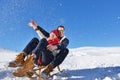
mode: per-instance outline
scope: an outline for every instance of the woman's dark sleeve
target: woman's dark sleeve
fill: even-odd
[[[49,37],[49,33],[41,27],[39,26],[37,26],[40,31],[42,32],[45,37]]]

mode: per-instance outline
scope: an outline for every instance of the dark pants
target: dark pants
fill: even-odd
[[[46,39],[41,39],[40,42],[37,38],[33,38],[27,45],[27,46],[22,50],[28,54],[26,55],[32,54],[32,53],[36,54],[37,58],[36,56],[35,63],[38,64],[38,61],[37,61],[42,54],[42,66],[45,66],[49,64],[49,63],[53,64],[54,68],[59,65],[63,62],[68,53],[69,52],[67,48],[62,50],[61,50],[59,54],[55,56],[53,56],[51,51],[47,50],[46,47],[48,44]]]
[[[62,63],[66,57],[68,55],[69,51],[66,47],[64,50],[63,48],[57,56],[56,54],[56,56],[52,62],[51,63],[54,67],[54,68]]]

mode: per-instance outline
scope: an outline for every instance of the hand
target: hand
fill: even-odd
[[[34,54],[30,55],[34,58],[36,58],[36,54],[32,53]]]
[[[33,20],[27,24],[31,27],[37,27],[37,23]]]
[[[48,50],[52,51],[56,49],[57,49],[57,48],[56,44],[55,46],[51,45],[48,45],[47,48]]]

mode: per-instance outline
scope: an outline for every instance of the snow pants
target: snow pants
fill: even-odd
[[[58,55],[54,56],[53,56],[52,52],[46,49],[46,48],[48,44],[47,40],[44,38],[39,41],[37,38],[33,38],[26,46],[23,50],[25,53],[26,51],[27,56],[28,55],[33,53],[36,54],[37,57],[33,60],[35,60],[35,64],[39,65],[38,64],[38,59],[41,58],[42,64],[40,65],[45,66],[51,63],[54,67],[54,68],[62,63],[67,55],[68,55],[69,50],[67,48],[60,50],[60,53]]]

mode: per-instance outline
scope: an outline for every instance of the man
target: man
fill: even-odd
[[[48,75],[54,68],[62,63],[68,54],[69,50],[68,51],[67,47],[69,43],[69,40],[65,37],[64,32],[65,28],[64,30],[64,26],[59,25],[57,29],[59,33],[60,43],[57,45],[48,45],[47,48],[48,50],[52,52],[52,51],[57,50],[59,50],[55,53],[57,54],[53,57],[55,58],[50,61],[51,62],[46,62],[49,60],[44,60],[41,62],[45,63],[47,63],[43,65],[47,66],[42,73],[45,75]],[[25,56],[26,56],[32,52],[37,46],[39,44],[39,40],[37,38],[33,38],[23,50],[18,56],[17,56],[15,61],[10,62],[9,67],[15,67],[19,65],[24,65],[24,60]],[[33,27],[36,32],[37,32],[41,39],[42,38],[46,38],[44,37],[48,38],[49,37],[49,33],[39,26],[33,21],[32,20],[29,24],[29,26]],[[47,59],[51,59],[49,58],[44,58]]]

